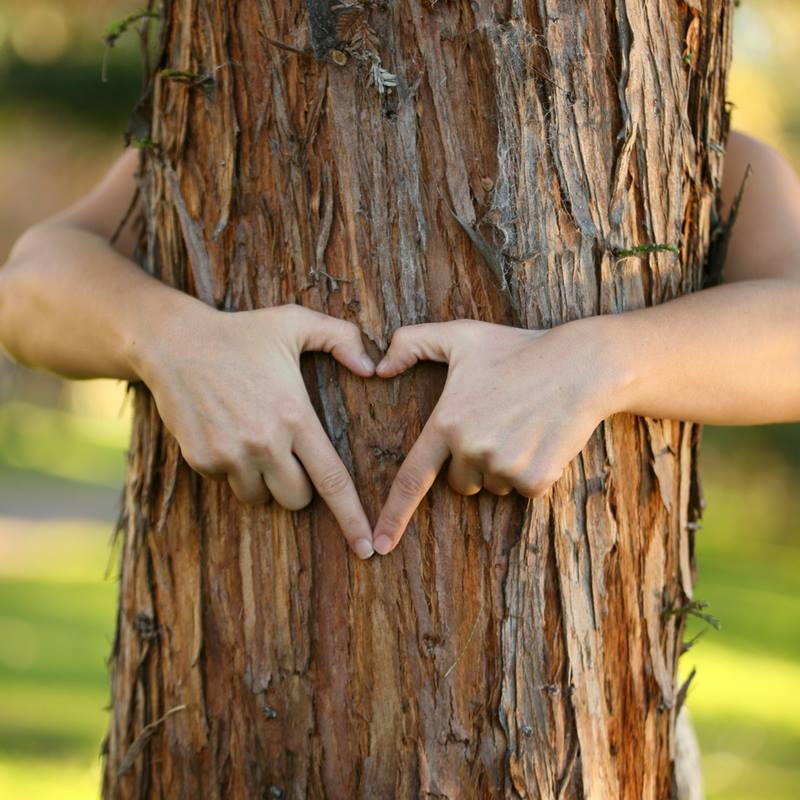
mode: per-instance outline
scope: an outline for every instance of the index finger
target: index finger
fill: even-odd
[[[382,555],[390,553],[400,540],[414,512],[435,481],[437,475],[449,454],[449,449],[442,436],[427,424],[406,457],[394,479],[386,503],[381,512],[373,534],[373,544],[375,551]]]
[[[353,552],[361,559],[366,559],[373,555],[372,531],[350,475],[335,449],[315,412],[311,411],[293,442],[293,450],[303,465],[318,493],[330,508]]]

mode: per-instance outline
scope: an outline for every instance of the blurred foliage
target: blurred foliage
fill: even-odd
[[[2,0],[0,7],[0,173],[3,187],[0,191],[0,260],[4,260],[14,238],[30,224],[66,206],[96,183],[123,146],[123,132],[141,89],[142,71],[137,32],[127,32],[107,54],[102,36],[109,25],[142,4],[131,0],[94,0],[90,4],[73,0]],[[104,57],[107,61],[107,82],[101,81]],[[3,388],[3,369],[0,365],[0,392]]]
[[[102,381],[67,383],[0,362],[0,798],[82,798],[97,796],[100,743],[105,732],[108,689],[105,663],[113,633],[116,587],[104,574],[112,561],[110,542],[129,421],[122,384]],[[700,458],[708,509],[695,541],[700,568],[696,594],[722,622],[721,632],[709,629],[682,660],[682,674],[698,669],[687,700],[700,736],[709,800],[781,800],[796,797],[800,781],[800,701],[795,693],[800,675],[800,425],[779,425],[754,428],[706,428]],[[72,201],[95,182],[121,148],[121,135],[139,91],[141,71],[136,33],[126,33],[108,55],[108,83],[101,80],[104,32],[110,24],[145,4],[118,0],[2,0],[0,20],[0,259],[23,227]],[[729,96],[733,104],[733,125],[771,142],[800,165],[800,74],[797,47],[800,7],[796,0],[742,0],[735,17],[735,53]],[[692,618],[689,635],[709,626]],[[99,506],[107,521],[90,521]]]
[[[117,134],[125,128],[129,114],[141,89],[140,64],[138,54],[120,53],[126,60],[115,59],[109,70],[109,82],[101,82],[97,63],[69,57],[58,63],[41,65],[34,68],[17,57],[8,57],[0,68],[2,91],[0,95],[0,114],[7,119],[23,111],[27,117],[33,111],[57,117],[60,125],[82,126]]]
[[[734,16],[734,55],[731,73],[729,98],[733,105],[733,125],[769,142],[787,155],[800,168],[800,76],[798,46],[800,38],[800,4],[795,0],[741,0]]]
[[[141,89],[141,63],[137,34],[133,30],[121,38],[112,50],[106,52],[102,34],[114,20],[124,15],[137,6],[130,2],[54,2],[5,0],[0,12],[0,119],[6,121],[18,115],[45,114],[60,126],[69,128],[82,127],[117,133],[124,129],[130,111]],[[107,60],[106,81],[101,80],[103,59]]]

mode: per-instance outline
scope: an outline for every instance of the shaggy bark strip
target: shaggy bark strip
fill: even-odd
[[[685,606],[692,595],[694,522],[702,504],[695,475],[698,426],[619,414],[602,423],[545,498],[460,497],[438,480],[394,555],[357,562],[319,499],[301,512],[241,506],[225,484],[205,481],[188,469],[144,387],[138,387],[128,478],[117,635],[111,660],[113,715],[107,746],[104,794],[116,798],[668,798],[673,790],[677,668]],[[399,325],[467,317],[537,327],[659,303],[703,286],[727,132],[723,90],[730,53],[731,3],[612,0],[582,5],[566,0],[397,0],[338,5],[317,0],[174,0],[165,4],[165,49],[153,86],[152,148],[144,152],[141,185],[147,208],[141,263],[159,278],[228,311],[295,302],[359,323],[378,352]],[[306,356],[303,371],[318,410],[374,521],[400,463],[436,403],[445,369],[428,363],[393,381],[357,380],[328,358]],[[166,79],[164,69],[214,77],[210,85]]]

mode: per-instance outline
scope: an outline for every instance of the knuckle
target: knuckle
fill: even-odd
[[[299,304],[292,302],[280,306],[280,313],[285,316],[290,317],[297,317],[301,316],[307,310]]]
[[[275,446],[272,438],[269,433],[259,431],[255,431],[242,437],[241,447],[247,457],[266,457],[271,458],[275,452]]]
[[[234,493],[239,501],[247,505],[260,505],[265,499],[263,495],[257,496],[255,492],[239,488],[234,488]]]
[[[396,346],[403,346],[408,340],[411,334],[411,332],[414,326],[404,326],[396,329],[392,335],[391,341],[391,345]]]
[[[496,457],[495,453],[495,449],[491,442],[481,439],[472,438],[468,440],[462,440],[460,449],[466,459],[472,461],[484,463],[490,468],[492,463]]]
[[[345,492],[349,484],[349,475],[342,467],[332,469],[322,475],[319,481],[318,488],[319,493],[324,497],[331,497],[338,496]]]
[[[262,491],[263,492],[255,492],[251,493],[247,499],[243,501],[248,505],[256,506],[265,504],[270,496],[267,493]]]
[[[405,498],[416,498],[421,494],[424,488],[422,479],[414,472],[410,470],[401,470],[397,475],[395,479],[395,485],[400,495]]]
[[[381,521],[382,525],[381,534],[386,536],[394,543],[397,537],[397,532],[402,530],[405,523],[405,518],[397,511],[387,508],[383,512]]]
[[[199,445],[195,444],[182,448],[184,459],[191,468],[200,473],[212,475],[227,472],[232,460],[223,450],[212,444]]]
[[[478,493],[482,488],[480,484],[465,483],[448,473],[448,483],[451,489],[457,493],[466,496],[470,496]]]
[[[548,488],[558,481],[561,476],[561,470],[551,467],[550,467],[543,470],[540,480],[541,483]]]
[[[340,322],[341,331],[343,336],[358,342],[361,342],[361,330],[356,324],[350,321],[341,319]]]
[[[299,407],[297,403],[291,402],[286,402],[280,409],[278,413],[282,424],[292,430],[297,430],[307,418],[305,411]]]
[[[504,477],[504,472],[508,463],[503,454],[496,451],[493,451],[486,454],[485,459],[485,472],[493,476],[500,478]]]
[[[437,411],[433,422],[436,429],[445,440],[460,443],[461,438],[461,421],[459,415],[448,409]]]
[[[530,497],[542,497],[558,479],[561,476],[553,470],[546,470],[535,474],[521,481],[519,485],[519,490],[521,494]]]
[[[309,489],[308,491],[286,499],[282,504],[286,509],[293,511],[298,511],[308,506],[312,498],[311,490]]]
[[[193,445],[182,445],[180,447],[181,455],[183,459],[191,468],[196,470],[200,461],[199,454]]]
[[[311,312],[306,308],[295,303],[288,303],[274,308],[276,315],[276,322],[283,326],[289,326],[293,328],[303,323]]]
[[[275,495],[276,500],[285,508],[292,511],[297,511],[305,507],[311,502],[313,495],[312,486],[306,481],[290,487],[290,491],[284,491],[280,496]]]
[[[481,327],[485,324],[480,321],[469,319],[461,319],[447,323],[452,333],[465,345],[471,344],[475,344],[478,336],[481,332]]]
[[[543,493],[535,482],[529,480],[518,482],[516,487],[518,492],[522,495],[529,498],[534,498],[539,496]]]
[[[488,462],[489,472],[496,477],[507,481],[512,480],[522,472],[527,465],[526,461],[520,458],[501,453],[494,453],[489,457]]]

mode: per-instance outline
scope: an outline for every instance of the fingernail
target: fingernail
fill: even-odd
[[[361,363],[365,370],[370,372],[374,371],[375,367],[374,362],[367,356],[361,356]]]
[[[374,552],[372,544],[367,538],[360,538],[354,542],[353,548],[355,553],[360,559],[365,560],[370,558]]]
[[[381,555],[385,555],[389,553],[392,547],[392,541],[386,536],[381,534],[374,542],[374,550]]]

